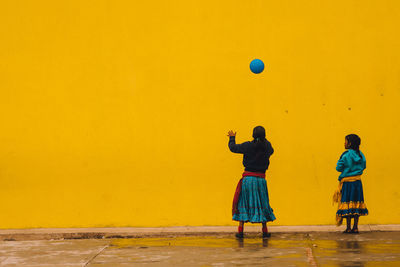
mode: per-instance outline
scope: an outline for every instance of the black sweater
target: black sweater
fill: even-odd
[[[235,136],[231,136],[228,144],[229,148],[233,153],[237,153],[244,154],[243,159],[243,164],[245,168],[245,171],[254,172],[258,172],[265,173],[269,166],[269,157],[273,154],[274,150],[271,144],[267,139],[267,151],[260,156],[256,157],[255,144],[254,142],[247,142],[240,144],[236,144],[235,140]]]

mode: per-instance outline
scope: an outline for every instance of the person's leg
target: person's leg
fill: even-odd
[[[238,234],[237,232],[236,237],[241,238],[243,238],[244,234],[243,235],[244,225],[244,221],[240,221],[239,223],[238,230]]]
[[[240,221],[239,224],[239,229],[238,227],[239,232],[243,232],[244,228],[244,221]]]
[[[268,229],[266,223],[267,222],[262,222],[262,232],[264,233],[268,233]]]
[[[267,224],[266,222],[262,222],[262,228],[263,238],[270,237],[271,235],[268,231]]]
[[[347,233],[351,232],[351,216],[347,216],[345,217],[346,219],[347,227],[345,231],[342,233]]]
[[[350,231],[353,233],[359,233],[358,229],[358,225],[359,217],[360,216],[356,215],[354,217],[354,222],[353,229]]]

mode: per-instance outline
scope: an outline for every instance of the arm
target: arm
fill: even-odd
[[[239,153],[244,154],[246,152],[247,148],[248,147],[247,142],[242,144],[236,144],[235,137],[236,136],[230,136],[228,145],[231,152],[235,153]]]
[[[366,169],[366,163],[365,156],[362,158],[364,158],[363,163],[363,169]]]
[[[345,155],[347,152],[347,151],[343,153],[337,163],[336,170],[339,172],[343,172],[346,164]]]
[[[274,152],[274,150],[270,142],[268,140],[267,143],[268,141],[267,146],[268,155],[271,156]]]

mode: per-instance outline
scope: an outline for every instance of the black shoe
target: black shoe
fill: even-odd
[[[271,233],[265,232],[267,233],[263,232],[262,236],[263,238],[267,238],[271,237]]]
[[[244,238],[244,235],[242,231],[241,233],[237,233],[235,234],[236,238],[241,238],[239,239]]]

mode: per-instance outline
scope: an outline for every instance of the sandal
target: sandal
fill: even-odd
[[[267,238],[271,237],[271,233],[265,232],[263,232],[262,235],[263,238]]]
[[[244,236],[243,232],[239,232],[241,233],[237,233],[236,232],[235,237],[239,239],[243,239],[244,237]]]

